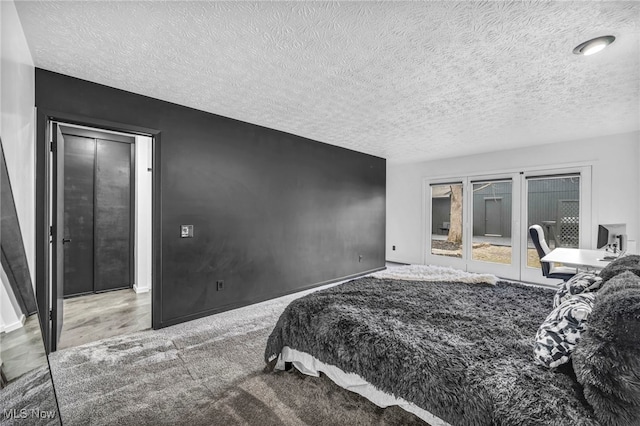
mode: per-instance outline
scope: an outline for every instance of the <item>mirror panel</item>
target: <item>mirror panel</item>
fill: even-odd
[[[0,208],[1,214],[0,237],[1,258],[0,281],[0,408],[0,424],[18,424],[61,425],[58,407],[41,329],[33,284],[29,272],[23,240],[4,154],[4,149],[0,140]]]

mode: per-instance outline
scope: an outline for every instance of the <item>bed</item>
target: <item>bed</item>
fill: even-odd
[[[284,311],[267,341],[264,358],[270,368],[284,369],[289,362],[303,373],[316,375],[322,372],[341,386],[359,393],[382,407],[397,404],[433,425],[529,425],[552,424],[590,425],[613,424],[640,424],[640,369],[631,360],[624,381],[632,389],[622,397],[623,415],[599,413],[603,409],[620,410],[620,404],[604,408],[589,402],[585,396],[589,378],[579,381],[570,361],[552,369],[534,363],[533,349],[538,329],[554,309],[555,290],[495,280],[495,277],[470,274],[460,278],[441,273],[432,274],[428,269],[412,267],[413,276],[391,271],[354,280],[341,285],[313,293],[292,302]],[[637,315],[629,316],[632,330],[640,320],[640,296]],[[594,373],[582,361],[580,373],[593,379]],[[640,291],[640,266],[636,275],[627,273],[638,280],[638,295]],[[589,358],[590,354],[583,354],[582,359]]]

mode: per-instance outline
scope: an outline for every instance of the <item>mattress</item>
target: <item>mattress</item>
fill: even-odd
[[[318,377],[321,372],[339,386],[345,389],[358,394],[364,397],[375,404],[379,407],[384,408],[395,405],[407,411],[412,413],[432,426],[450,426],[450,424],[412,403],[379,390],[360,376],[353,373],[347,373],[335,366],[324,363],[311,355],[307,353],[285,346],[278,358],[275,368],[277,370],[285,370],[285,363],[290,362],[299,371],[304,374],[311,376]]]

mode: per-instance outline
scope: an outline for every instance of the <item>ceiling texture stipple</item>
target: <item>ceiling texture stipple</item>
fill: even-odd
[[[17,1],[16,5],[35,63],[38,67],[374,155],[399,162],[442,158],[607,135],[640,130],[640,1],[584,1],[268,2],[191,2]],[[586,40],[608,34],[616,36],[616,42],[599,54],[587,57],[572,54],[573,47]]]

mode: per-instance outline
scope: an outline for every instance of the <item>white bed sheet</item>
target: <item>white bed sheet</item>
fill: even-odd
[[[412,403],[384,392],[377,389],[371,384],[358,375],[353,373],[347,373],[335,366],[323,363],[311,355],[285,346],[282,351],[279,357],[275,368],[279,370],[285,370],[285,362],[291,362],[295,368],[304,374],[316,377],[322,372],[340,387],[356,393],[366,398],[381,408],[385,408],[389,406],[396,405],[405,410],[414,414],[432,426],[450,426],[449,424],[436,416]]]

